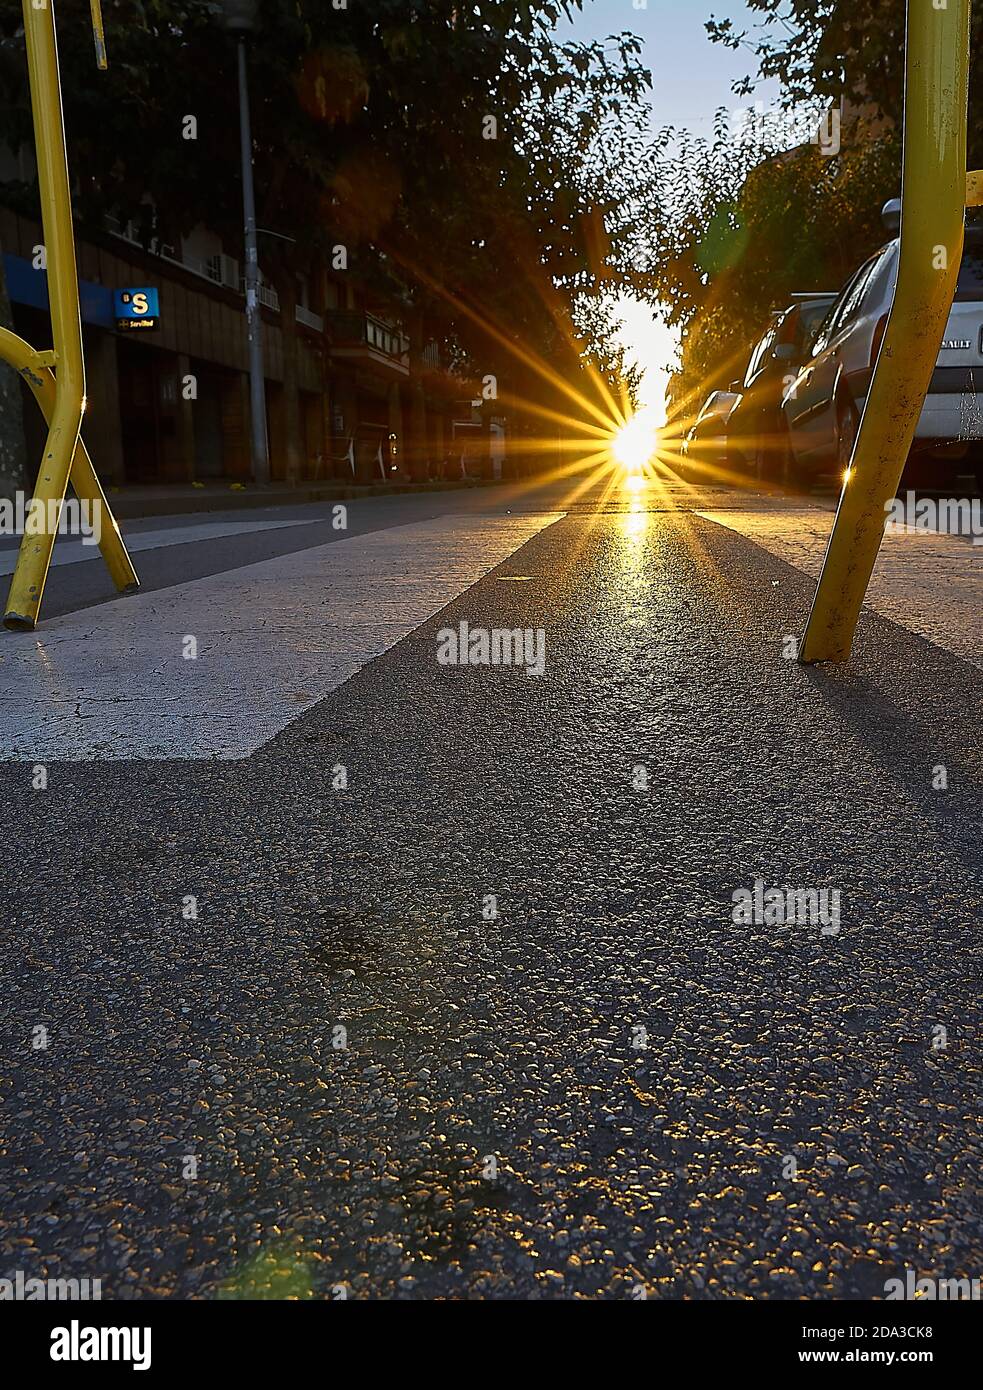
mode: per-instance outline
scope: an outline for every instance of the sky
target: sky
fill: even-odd
[[[671,125],[687,127],[697,134],[710,133],[713,112],[721,106],[745,108],[754,100],[774,101],[778,94],[777,84],[761,83],[753,98],[735,98],[731,84],[754,69],[753,54],[745,50],[736,52],[710,42],[704,26],[709,17],[733,19],[737,27],[753,27],[754,21],[742,0],[584,0],[583,12],[558,27],[556,36],[591,41],[630,29],[643,40],[642,62],[652,73],[653,87],[650,95],[653,128]],[[633,357],[644,370],[640,401],[661,416],[668,374],[665,368],[675,357],[676,339],[649,307],[636,301],[623,301],[621,306],[624,328],[621,335]]]

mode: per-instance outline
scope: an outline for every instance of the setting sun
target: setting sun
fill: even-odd
[[[657,439],[657,427],[654,414],[650,409],[644,408],[628,420],[615,436],[612,443],[612,451],[617,462],[630,474],[639,474],[649,462],[656,449]]]

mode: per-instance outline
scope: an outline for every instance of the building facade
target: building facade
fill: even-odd
[[[207,228],[198,228],[177,247],[142,241],[136,229],[107,218],[104,231],[76,241],[88,398],[83,433],[100,476],[109,485],[251,481],[247,342],[241,267]],[[264,366],[271,479],[287,484],[333,480],[364,484],[461,476],[462,466],[479,477],[492,473],[503,423],[488,420],[469,430],[465,448],[453,423],[468,382],[448,370],[419,313],[357,289],[346,272],[322,270],[261,284]],[[37,348],[51,342],[41,224],[0,206],[0,241],[15,331]],[[131,326],[120,315],[120,294],[156,291],[156,320]],[[32,401],[23,408],[29,470],[44,448],[44,423]]]

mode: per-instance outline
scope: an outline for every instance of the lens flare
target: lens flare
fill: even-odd
[[[637,476],[641,474],[655,452],[657,443],[657,429],[652,412],[643,410],[634,415],[615,435],[612,442],[612,452],[616,460],[629,476]]]

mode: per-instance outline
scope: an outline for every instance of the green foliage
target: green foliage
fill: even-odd
[[[821,112],[844,96],[871,117],[886,116],[878,125],[844,125],[840,152],[825,156],[816,144],[792,145],[781,110],[759,121],[749,136],[719,111],[712,139],[704,142],[685,132],[665,131],[652,198],[654,210],[647,255],[657,281],[652,297],[664,305],[669,323],[681,331],[681,364],[669,387],[675,408],[685,415],[697,408],[708,391],[742,375],[749,348],[761,332],[771,310],[787,303],[792,292],[838,289],[856,266],[886,238],[879,217],[882,203],[900,191],[899,119],[903,81],[904,0],[856,0],[848,6],[832,0],[747,0],[762,24],[740,31],[729,18],[712,18],[707,25],[711,39],[747,53],[752,71],[735,89],[740,97],[751,95],[759,78],[774,78],[781,83],[783,108]],[[983,40],[983,17],[976,15],[975,31]]]
[[[337,11],[326,0],[260,0],[258,29],[250,41],[250,77],[259,225],[297,238],[294,243],[264,237],[261,252],[266,273],[276,275],[276,261],[296,270],[339,240],[348,246],[352,274],[378,292],[391,291],[440,319],[472,350],[488,352],[487,324],[543,355],[576,352],[564,333],[573,296],[591,285],[589,256],[581,234],[579,215],[602,199],[619,205],[639,180],[644,160],[644,95],[648,82],[630,34],[599,44],[556,44],[550,28],[582,0],[473,0],[376,0]],[[70,156],[79,220],[92,228],[109,209],[173,244],[199,222],[212,227],[232,249],[241,241],[235,41],[222,27],[220,4],[196,0],[104,0],[110,70],[95,71],[87,0],[59,0],[58,21]],[[19,0],[0,0],[0,138],[14,146],[31,138]],[[631,281],[635,269],[615,256],[612,271],[622,285]],[[3,196],[30,205],[34,190],[6,188]],[[197,140],[182,139],[183,120],[196,117]],[[497,139],[487,139],[489,116],[497,122]]]
[[[837,101],[844,92],[854,102],[871,101],[892,117],[900,113],[903,73],[903,40],[905,0],[807,0],[745,0],[758,22],[750,29],[737,29],[732,20],[711,18],[706,26],[712,40],[747,52],[755,70],[736,86],[740,95],[752,92],[758,79],[777,78],[785,100],[789,105],[816,97]]]
[[[905,0],[749,0],[745,1],[759,23],[750,29],[737,29],[732,20],[711,18],[706,27],[713,40],[747,53],[754,70],[736,87],[741,95],[753,91],[758,78],[777,78],[786,102],[792,104],[817,97],[836,102],[843,94],[854,104],[868,103],[899,124],[903,108]],[[976,168],[983,166],[983,82],[971,64],[969,127],[969,165]],[[973,5],[971,51],[978,54],[983,46],[983,6]]]
[[[741,202],[755,252],[740,268],[740,300],[734,303],[739,310],[726,346],[743,347],[760,332],[770,309],[784,306],[793,292],[813,290],[838,291],[853,270],[887,238],[879,214],[884,201],[897,192],[897,143],[892,137],[851,147],[834,160],[824,158],[814,146],[790,160],[765,163],[748,179]],[[726,278],[715,287],[719,302],[729,301],[731,286]]]

